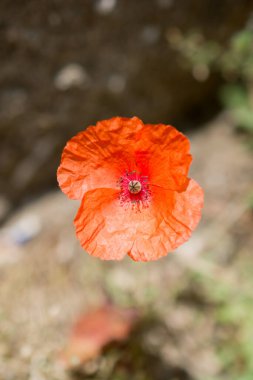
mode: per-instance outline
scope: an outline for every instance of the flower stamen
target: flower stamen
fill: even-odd
[[[151,199],[151,193],[149,187],[148,181],[148,177],[140,174],[135,171],[130,172],[126,172],[123,176],[120,177],[119,182],[120,189],[121,189],[119,198],[120,200],[120,204],[125,207],[129,207],[129,206],[138,211],[149,206]]]

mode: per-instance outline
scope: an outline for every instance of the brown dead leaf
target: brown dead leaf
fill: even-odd
[[[80,365],[89,360],[96,358],[107,344],[113,341],[121,341],[127,338],[133,326],[137,319],[137,312],[133,309],[124,309],[110,305],[105,305],[97,309],[89,312],[80,316],[75,323],[72,328],[67,346],[66,347],[60,356],[60,361],[67,370]]]

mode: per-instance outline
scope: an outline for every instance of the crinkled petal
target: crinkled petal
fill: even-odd
[[[111,119],[99,122],[94,126],[89,127],[72,138],[66,145],[63,151],[61,162],[57,172],[58,183],[64,193],[72,199],[82,199],[84,193],[92,189],[99,188],[115,188],[119,178],[125,170],[130,170],[133,166],[134,156],[133,152],[134,146],[135,136],[143,127],[142,121],[136,117],[130,118],[115,117]]]
[[[161,187],[176,191],[183,191],[187,188],[189,181],[187,177],[192,158],[190,154],[190,143],[187,137],[185,136],[172,126],[160,124],[154,125],[146,124],[137,135],[138,141],[136,146],[137,152],[142,158],[146,156],[151,158],[146,159],[151,184],[154,184]]]
[[[130,238],[131,236],[131,229],[128,228],[128,224],[124,222],[124,214],[123,209],[119,206],[118,191],[113,189],[95,189],[86,193],[83,199],[80,207],[74,221],[77,236],[82,246],[89,254],[105,260],[119,260],[123,258],[126,253],[130,251],[132,243]]]
[[[128,253],[130,253],[135,241],[140,235],[147,239],[154,235],[157,223],[156,216],[153,211],[152,207],[145,208],[138,212],[129,207],[127,208],[122,206],[119,201],[119,191],[112,189],[97,189],[89,191],[85,194],[78,212],[74,221],[77,236],[83,248],[90,254],[105,260],[120,260]],[[161,256],[161,252],[156,251],[157,258]]]
[[[153,205],[150,212],[153,212],[155,219],[155,224],[152,233],[148,236],[142,235],[140,230],[136,237],[133,246],[129,255],[134,261],[146,261],[155,260],[163,256],[172,251],[189,239],[193,231],[196,227],[201,217],[201,210],[203,206],[203,191],[199,185],[194,180],[190,180],[187,189],[183,192],[172,192],[162,189],[158,189],[153,196]]]
[[[136,170],[148,173],[151,184],[177,191],[185,191],[189,181],[187,177],[191,160],[189,140],[181,133],[171,126],[161,124],[153,125],[144,125],[141,120],[136,117],[130,118],[115,117],[111,119],[98,122],[95,126],[91,126],[71,139],[64,148],[61,161],[57,174],[59,184],[63,192],[73,199],[81,199],[86,191],[97,188],[115,188],[118,178],[126,171]]]
[[[191,180],[186,190],[180,193],[167,190],[161,188],[157,188],[152,191],[152,200],[149,207],[144,208],[137,212],[131,208],[126,208],[121,205],[118,198],[119,192],[113,189],[98,189],[87,192],[84,197],[82,203],[75,219],[76,232],[83,248],[90,254],[106,260],[117,260],[122,259],[127,252],[130,257],[136,261],[146,261],[155,260],[166,255],[188,239],[199,221],[203,204],[203,194],[202,190],[196,182]]]

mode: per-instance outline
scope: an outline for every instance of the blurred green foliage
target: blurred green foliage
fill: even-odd
[[[253,211],[253,191],[249,196],[248,201],[249,206]]]
[[[250,132],[248,133],[253,134],[253,112],[251,103],[250,98],[250,91],[243,85],[225,85],[221,90],[221,99],[223,103],[233,116],[234,120],[235,120],[238,127],[244,130]],[[252,141],[250,139],[250,144],[253,149]]]
[[[170,45],[179,52],[182,58],[182,64],[191,71],[196,80],[203,81],[207,80],[211,72],[216,72],[224,79],[224,85],[221,89],[220,98],[225,109],[229,110],[238,126],[249,133],[253,140],[253,57],[253,30],[249,27],[244,27],[246,28],[233,35],[226,47],[221,45],[215,41],[209,41],[199,32],[192,32],[184,35],[178,30],[169,30],[167,35]]]
[[[212,380],[253,380],[253,296],[252,289],[253,285],[252,272],[253,270],[252,263],[245,260],[242,265],[241,270],[241,275],[243,272],[243,279],[238,282],[238,278],[226,276],[221,282],[221,276],[218,282],[214,272],[210,271],[208,276],[198,272],[193,277],[197,284],[205,293],[206,298],[212,303],[213,307],[211,311],[216,322],[216,333],[214,337],[214,343],[222,364],[224,373],[222,378]]]
[[[211,269],[207,274],[197,270],[189,271],[178,288],[170,289],[170,300],[175,299],[176,305],[178,295],[190,287],[199,291],[199,296],[208,306],[205,311],[212,314],[212,318],[215,322],[215,334],[212,341],[222,364],[222,377],[202,380],[253,380],[253,280],[252,276],[253,270],[252,262],[243,259],[237,275],[227,277],[225,269],[222,275]],[[179,52],[182,58],[182,64],[191,71],[196,80],[205,81],[213,71],[223,78],[224,84],[221,88],[220,97],[225,109],[229,111],[233,117],[237,126],[249,134],[251,143],[253,142],[253,30],[246,28],[232,36],[226,47],[222,46],[215,41],[208,41],[198,32],[192,32],[185,36],[178,30],[170,30],[167,35],[170,45]],[[140,298],[136,295],[135,304],[145,309],[149,308],[159,296],[159,289],[154,288],[151,284],[145,284],[145,291]],[[133,301],[133,296],[124,290],[121,292],[110,283],[110,276],[108,276],[107,291],[115,302],[127,306],[131,305]],[[147,375],[143,373],[143,368],[147,368],[147,363],[138,362],[137,367],[133,372],[132,378],[137,380],[148,379]],[[113,380],[124,380],[128,378],[129,372],[123,365],[119,370],[115,370]],[[134,352],[135,360],[142,357],[141,352]],[[248,201],[253,209],[253,194]]]

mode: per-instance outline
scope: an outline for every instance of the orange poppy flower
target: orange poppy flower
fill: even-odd
[[[91,255],[107,260],[121,260],[127,253],[134,261],[146,261],[155,260],[165,255],[176,248],[188,239],[200,220],[203,203],[203,192],[200,186],[193,180],[187,177],[192,158],[189,152],[190,146],[189,140],[181,133],[171,126],[160,124],[155,125],[145,124],[137,117],[129,118],[116,117],[111,119],[98,122],[95,126],[91,126],[74,137],[67,143],[63,151],[61,162],[57,174],[59,184],[62,190],[69,198],[83,200],[74,221],[77,236],[83,248]]]

